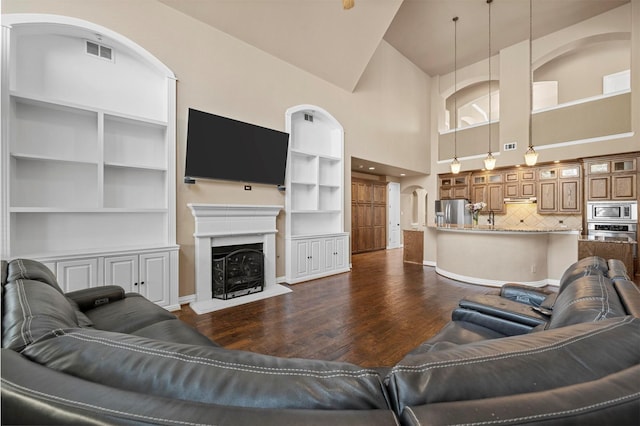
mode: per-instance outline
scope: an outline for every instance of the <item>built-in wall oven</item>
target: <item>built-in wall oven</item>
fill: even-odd
[[[638,209],[637,202],[587,202],[587,234],[589,238],[600,239],[608,239],[613,240],[618,239],[625,240],[629,237],[636,241],[638,240],[637,228],[638,222]],[[637,257],[637,246],[634,245],[634,257]]]

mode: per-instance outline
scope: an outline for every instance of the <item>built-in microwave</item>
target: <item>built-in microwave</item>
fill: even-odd
[[[587,221],[637,221],[637,202],[587,202]]]

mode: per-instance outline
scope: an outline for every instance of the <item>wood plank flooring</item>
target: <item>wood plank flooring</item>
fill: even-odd
[[[464,295],[497,292],[497,289],[460,283],[437,275],[433,268],[415,264],[403,263],[402,249],[394,249],[352,255],[352,272],[294,285],[291,293],[203,315],[197,315],[185,304],[177,316],[226,348],[245,350],[277,356],[346,361],[367,367],[390,366],[395,364],[408,352],[438,332],[450,319],[451,312]]]

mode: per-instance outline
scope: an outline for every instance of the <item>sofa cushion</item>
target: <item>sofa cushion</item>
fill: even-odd
[[[448,323],[433,337],[412,350],[409,354],[417,354],[432,351],[445,350],[460,345],[472,342],[496,338],[505,337],[505,335],[494,330],[475,323],[476,322],[461,320],[459,321],[455,319]]]
[[[78,327],[76,312],[64,295],[55,288],[42,282],[24,279],[16,279],[8,282],[4,287],[2,314],[2,347],[20,351],[26,346],[46,336],[53,336],[52,331],[60,329]]]
[[[219,345],[178,319],[166,320],[158,322],[134,331],[132,334],[137,336],[169,342],[208,346],[219,346]]]
[[[128,293],[123,299],[108,303],[86,311],[85,313],[89,319],[93,322],[95,328],[103,330],[125,333],[130,333],[161,321],[176,319],[175,315],[153,303],[138,294]]]
[[[610,259],[607,261],[608,265],[608,277],[613,280],[620,279],[629,280],[630,278],[627,273],[626,267],[623,261],[619,259]]]
[[[568,285],[558,296],[550,319],[547,328],[557,328],[584,322],[593,322],[619,316],[625,316],[626,312],[616,292],[610,279],[602,275],[592,275],[579,278]]]
[[[634,282],[620,279],[613,282],[614,287],[624,307],[627,314],[637,317],[640,317],[640,290]]]
[[[579,260],[566,269],[561,278],[559,284],[558,294],[559,293],[563,292],[566,287],[577,279],[584,276],[599,275],[606,275],[608,272],[608,266],[607,261],[602,258],[595,256],[584,258]]]
[[[2,424],[10,425],[21,424],[46,425],[192,425],[250,425],[271,426],[294,425],[317,426],[355,426],[397,425],[393,412],[387,409],[365,410],[303,410],[243,408],[200,403],[181,399],[158,397],[145,392],[133,392],[114,388],[61,373],[37,364],[12,351],[2,349]]]
[[[473,310],[510,321],[523,324],[532,328],[542,324],[546,324],[548,320],[548,316],[541,313],[534,308],[538,305],[531,305],[514,301],[498,295],[477,294],[468,296],[463,299],[459,302],[459,307]]]
[[[640,394],[637,389],[637,383],[640,383],[640,364],[594,381],[590,381],[547,391],[536,392],[491,398],[435,403],[405,408],[400,422],[404,425],[450,424],[481,425],[530,425],[561,426],[570,424],[579,425],[637,425],[640,412]]]
[[[37,363],[70,375],[108,386],[157,396],[239,407],[356,410],[381,409],[388,408],[386,395],[380,377],[376,371],[341,362],[281,358],[208,346],[197,346],[164,342],[135,336],[92,329],[77,329],[63,333],[52,339],[28,346],[22,354]]]
[[[8,271],[7,282],[11,282],[20,279],[38,281],[47,284],[62,294],[63,292],[59,286],[56,278],[52,271],[43,264],[37,261],[28,259],[16,259],[9,262],[8,267]]]
[[[640,319],[628,316],[591,323],[584,323],[542,332],[471,343],[446,350],[407,356],[393,368],[388,380],[391,400],[399,414],[407,407],[435,403],[500,397],[535,392],[540,392],[600,379],[606,376],[637,365],[640,358]]]

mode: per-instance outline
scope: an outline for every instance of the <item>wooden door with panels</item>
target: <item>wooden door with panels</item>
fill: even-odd
[[[386,244],[387,188],[386,183],[353,178],[352,181],[352,224],[353,240],[352,253],[356,253],[384,249],[386,248]]]

